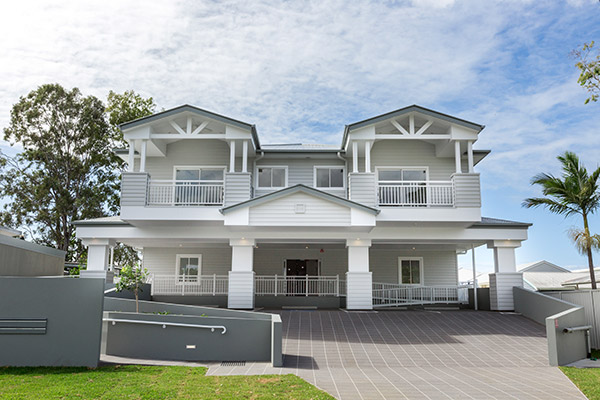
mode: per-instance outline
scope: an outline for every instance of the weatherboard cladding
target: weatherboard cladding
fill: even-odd
[[[481,207],[480,180],[479,174],[458,174],[454,175],[455,193],[455,207]]]
[[[121,189],[121,197],[120,202],[121,206],[146,206],[146,195],[148,179],[148,173],[123,172],[122,176]]]
[[[225,177],[224,200],[225,206],[232,205],[250,199],[251,195],[251,173],[226,173]]]

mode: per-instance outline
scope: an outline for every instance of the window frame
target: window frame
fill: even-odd
[[[345,190],[347,185],[346,170],[345,166],[341,165],[313,165],[313,187],[318,189],[339,190]],[[326,187],[317,185],[317,169],[339,169],[342,169],[343,187],[330,187],[332,186]],[[329,175],[329,182],[331,185],[331,175]]]
[[[398,256],[398,283],[401,285],[420,286],[424,286],[424,266],[423,257],[416,257]],[[417,284],[413,283],[402,283],[402,261],[419,261],[419,277],[420,283]]]
[[[256,165],[255,168],[255,185],[256,189],[273,189],[277,190],[282,189],[288,187],[288,166],[284,165]],[[259,185],[259,168],[284,169],[284,186],[269,186],[265,187]],[[271,185],[273,176],[271,171]]]
[[[177,182],[176,176],[178,169],[196,170],[200,171],[199,176],[200,179],[201,170],[205,169],[216,170],[223,170],[223,180],[205,180],[199,179],[198,182],[216,182],[224,184],[226,171],[228,167],[220,165],[213,166],[205,165],[173,165],[173,182]]]
[[[425,166],[385,166],[383,167],[376,167],[376,178],[378,183],[393,182],[404,182],[404,180],[396,181],[379,180],[379,170],[400,170],[402,175],[404,170],[425,170],[425,181],[429,181],[429,167]],[[411,182],[410,180],[405,182]]]
[[[181,283],[180,278],[194,276],[192,275],[184,275],[180,274],[180,264],[182,258],[198,258],[198,273],[196,276],[198,280],[201,276],[202,268],[202,254],[195,254],[177,253],[176,256],[175,270],[176,282]]]

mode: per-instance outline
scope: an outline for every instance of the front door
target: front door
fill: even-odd
[[[306,295],[307,286],[306,285],[306,276],[319,276],[319,260],[313,259],[288,259],[285,263],[285,273],[288,278],[287,281],[287,291],[288,295]]]

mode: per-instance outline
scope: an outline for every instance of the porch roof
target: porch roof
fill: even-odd
[[[128,222],[124,221],[118,216],[111,216],[109,217],[104,217],[73,221],[71,224],[75,226],[112,226],[117,225],[132,226]]]
[[[476,222],[469,228],[524,228],[526,229],[534,224],[528,223],[508,220],[488,217],[481,217],[481,222]]]
[[[319,190],[302,184],[298,184],[293,186],[269,193],[265,195],[226,207],[220,209],[221,213],[225,214],[236,209],[258,205],[270,201],[296,193],[300,192],[345,206],[358,209],[375,215],[379,214],[380,210],[349,200]]]

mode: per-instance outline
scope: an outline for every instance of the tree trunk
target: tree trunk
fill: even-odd
[[[136,313],[139,313],[139,304],[138,293],[138,289],[136,288],[135,287],[134,291],[136,303]]]
[[[590,234],[587,216],[587,214],[583,214],[584,228],[587,242],[586,244],[586,248],[588,260],[589,270],[590,274],[591,286],[592,289],[597,289],[593,260],[592,251],[590,240]]]

